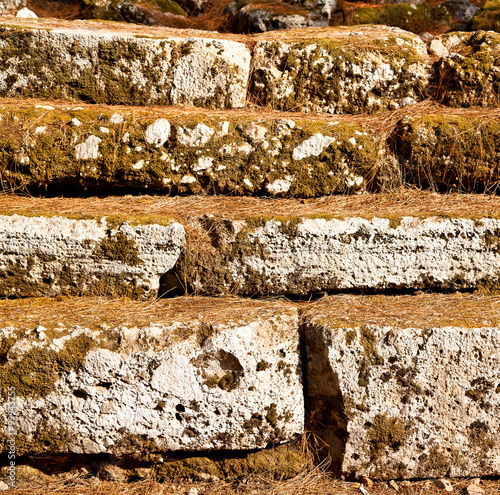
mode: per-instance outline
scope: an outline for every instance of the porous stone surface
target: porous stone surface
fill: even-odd
[[[156,224],[132,226],[126,222],[114,227],[105,220],[79,220],[62,217],[31,217],[16,215],[1,215],[0,220],[0,297],[52,296],[60,294],[123,296],[138,298],[156,297],[159,286],[160,277],[174,266],[184,243],[184,229],[180,224],[160,225]]]
[[[499,244],[500,221],[495,219],[442,218],[438,217],[419,218],[413,217],[391,218],[306,218],[293,216],[272,218],[255,217],[245,220],[227,220],[205,217],[198,225],[200,238],[210,239],[210,243],[198,243],[187,257],[183,258],[177,267],[183,280],[188,280],[192,290],[204,293],[236,293],[248,295],[288,294],[305,296],[314,293],[345,290],[430,289],[467,289],[498,282],[500,257]]]
[[[438,79],[440,83],[436,97],[445,104],[454,107],[472,107],[476,106],[489,107],[498,107],[499,80],[500,68],[498,61],[500,50],[500,34],[489,31],[479,31],[470,33],[449,33],[439,37],[445,47],[449,49],[450,55],[446,57],[442,57],[437,68],[438,72]]]
[[[5,103],[0,109],[0,145],[5,150],[0,156],[0,162],[5,179],[17,187],[49,187],[66,192],[67,187],[104,189],[133,187],[166,193],[223,193],[227,194],[313,197],[338,193],[387,189],[399,185],[400,176],[396,160],[380,140],[380,136],[373,127],[348,120],[318,119],[293,119],[257,112],[253,115],[218,115],[210,113],[161,111],[155,114],[105,107],[51,107],[40,105],[21,108]],[[23,137],[14,142],[10,137],[13,132]],[[37,125],[30,125],[35,117]]]
[[[84,454],[108,453],[120,458],[132,458],[145,461],[159,460],[161,451],[187,451],[257,449],[291,440],[303,431],[304,409],[300,362],[297,309],[278,303],[232,303],[212,301],[159,302],[155,307],[109,303],[97,300],[76,304],[76,309],[65,324],[50,319],[48,327],[31,325],[25,320],[2,327],[2,362],[0,369],[2,392],[6,394],[9,386],[16,387],[18,433],[16,439],[16,451],[21,454],[70,452]],[[56,315],[68,311],[53,301],[48,309]],[[100,305],[102,313],[90,318],[95,312],[88,305]],[[5,413],[6,401],[0,405],[1,414]]]
[[[500,328],[496,326],[481,326],[481,310],[472,322],[451,326],[424,323],[417,327],[405,327],[405,315],[395,307],[388,311],[400,321],[395,325],[373,324],[359,325],[349,312],[342,318],[332,318],[324,304],[306,319],[306,331],[308,363],[308,386],[312,410],[317,410],[316,419],[325,428],[321,433],[331,447],[337,471],[356,477],[367,476],[378,479],[494,476],[500,473],[498,432],[500,413],[499,385],[500,345]],[[489,309],[486,301],[484,307],[486,314]],[[357,303],[367,304],[366,300]]]
[[[69,28],[55,26],[49,30],[37,27],[33,21],[31,27],[0,25],[0,95],[73,100],[101,103],[144,105],[159,104],[190,105],[213,108],[237,108],[245,105],[250,62],[250,51],[244,44],[224,39],[216,39],[163,37],[161,32],[135,37],[117,29],[106,31],[105,27],[74,26]]]
[[[251,1],[242,5],[238,0],[234,0],[227,6],[226,10],[232,17],[233,28],[237,32],[245,32],[255,33],[285,29],[295,29],[315,27],[323,27],[328,25],[328,17],[313,13],[301,7],[273,0],[257,0]]]
[[[258,35],[254,55],[254,69],[251,90],[252,97],[261,104],[277,109],[321,113],[356,113],[398,108],[412,102],[420,101],[425,97],[430,75],[430,64],[425,43],[418,37],[400,29],[377,26],[358,26],[346,28],[330,28],[318,29],[309,34],[305,31],[291,31],[277,40],[265,35]]]
[[[497,138],[500,128],[498,119],[484,119],[485,114],[478,113],[472,114],[463,113],[450,116],[440,115],[428,115],[420,117],[409,116],[402,119],[395,132],[395,153],[399,160],[404,181],[425,188],[431,187],[439,191],[484,192],[495,191],[500,177],[497,157],[500,152],[500,144]]]
[[[26,0],[1,0],[0,3],[0,14],[16,13],[18,11],[26,7],[27,5]]]

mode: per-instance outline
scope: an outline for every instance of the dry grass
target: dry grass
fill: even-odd
[[[181,297],[173,299],[161,299],[153,301],[136,301],[124,299],[108,300],[104,298],[71,297],[59,297],[55,298],[34,298],[15,300],[0,300],[0,319],[2,327],[10,326],[32,328],[38,325],[49,327],[62,323],[67,327],[77,325],[95,328],[105,324],[115,328],[122,325],[143,327],[153,323],[167,324],[177,320],[187,323],[194,320],[210,323],[230,321],[239,321],[259,316],[263,318],[274,314],[292,309],[291,305],[276,299],[256,300],[233,297],[216,298],[198,297]]]
[[[487,217],[496,218],[500,216],[500,196],[452,194],[444,195],[431,192],[401,189],[390,193],[370,194],[363,194],[351,196],[332,196],[310,199],[272,199],[248,197],[207,196],[171,197],[147,196],[132,196],[97,198],[42,198],[0,193],[0,213],[4,215],[15,214],[33,216],[67,216],[73,218],[101,218],[102,216],[119,218],[133,222],[159,222],[163,219],[174,219],[185,224],[204,215],[211,214],[220,219],[243,219],[253,217],[301,217],[328,216],[341,218],[356,217],[370,218],[379,217],[400,218],[406,216],[426,217],[437,216],[474,219]]]
[[[460,326],[468,328],[475,328],[485,326],[500,327],[500,296],[487,296],[472,294],[457,293],[451,294],[423,294],[388,296],[379,295],[367,296],[347,295],[329,296],[312,303],[299,305],[303,310],[303,316],[318,320],[326,320],[333,326],[348,326],[353,325],[360,326],[369,324],[391,326],[395,328],[420,328],[425,329],[433,327],[454,326]]]
[[[500,296],[487,296],[472,294],[455,293],[451,294],[428,294],[393,296],[378,295],[372,296],[347,295],[329,296],[312,303],[295,303],[280,299],[257,300],[232,297],[197,297],[189,296],[145,302],[121,299],[113,300],[86,297],[72,298],[35,298],[15,300],[0,300],[0,319],[3,327],[9,326],[31,328],[40,325],[48,327],[62,322],[68,327],[79,325],[95,328],[104,323],[115,328],[122,325],[142,327],[154,323],[167,324],[173,321],[183,321],[187,324],[192,320],[214,323],[228,321],[243,321],[247,318],[265,317],[281,312],[291,311],[297,307],[305,317],[326,319],[333,325],[363,325],[368,324],[387,325],[399,328],[428,328],[432,326],[462,326],[470,328],[484,326],[500,326]]]
[[[188,482],[172,484],[161,484],[151,480],[147,480],[130,483],[124,483],[101,481],[96,478],[83,479],[79,478],[60,479],[47,477],[46,479],[27,482],[20,482],[17,489],[7,491],[13,495],[141,495],[187,495],[194,492],[189,490],[196,489],[197,495],[338,495],[361,494],[359,483],[353,483],[332,479],[320,470],[314,470],[287,481],[265,481],[254,477],[241,482],[234,482],[192,483]],[[370,495],[394,495],[398,493],[402,495],[441,495],[445,493],[431,481],[401,482],[397,492],[383,483],[375,485],[366,489]],[[500,495],[500,480],[481,480],[480,485],[486,495]],[[455,493],[462,493],[465,487],[471,484],[470,480],[451,480]]]
[[[76,20],[54,19],[45,18],[33,19],[19,19],[12,16],[5,16],[0,16],[0,23],[13,26],[46,29],[72,29],[91,34],[100,32],[126,36],[147,36],[161,38],[183,38],[194,37],[216,39],[226,39],[251,44],[251,36],[232,34],[223,34],[211,31],[209,32],[198,29],[187,27],[179,29],[173,27],[157,26],[154,27],[136,24],[121,23],[108,21]]]

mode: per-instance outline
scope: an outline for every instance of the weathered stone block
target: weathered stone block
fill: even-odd
[[[311,12],[301,7],[273,0],[256,0],[243,3],[234,0],[226,8],[227,12],[232,16],[232,23],[236,32],[251,33],[285,29],[296,29],[312,27],[323,27],[328,25],[328,19],[320,15]]]
[[[398,125],[394,135],[395,152],[400,162],[404,181],[425,188],[429,187],[439,191],[483,192],[496,191],[500,178],[500,171],[497,157],[500,153],[500,143],[497,138],[500,131],[500,124],[496,118],[487,118],[488,113],[468,113],[464,111],[451,116],[442,114],[428,115],[421,117],[405,117]]]
[[[310,32],[297,30],[285,33],[277,40],[271,38],[271,34],[258,36],[254,56],[254,69],[251,90],[252,97],[261,104],[275,109],[321,113],[356,113],[398,108],[424,99],[429,81],[431,65],[425,44],[419,37],[400,29],[376,26],[358,26],[347,28],[320,28]]]
[[[54,296],[59,294],[121,296],[127,296],[136,298],[155,297],[159,287],[160,277],[175,265],[184,242],[184,228],[178,223],[163,225],[156,224],[132,226],[125,222],[115,228],[103,219],[99,222],[95,220],[78,220],[54,216],[50,217],[0,216],[0,297]]]
[[[9,387],[16,387],[18,433],[15,446],[18,454],[67,452],[91,454],[110,453],[118,457],[131,457],[141,460],[156,460],[156,452],[167,451],[231,450],[264,448],[270,443],[282,443],[293,439],[302,432],[304,424],[304,407],[301,377],[297,310],[282,303],[260,303],[239,301],[192,299],[151,304],[116,301],[71,299],[63,302],[39,302],[29,315],[40,314],[35,325],[18,313],[23,309],[9,300],[0,307],[2,313],[0,383],[5,398]],[[6,401],[1,401],[0,412],[5,415]]]
[[[436,295],[415,298],[410,302],[401,298],[352,298],[349,310],[341,314],[336,305],[337,297],[316,306],[305,316],[308,363],[308,387],[312,409],[319,426],[316,433],[323,436],[330,446],[337,470],[352,477],[367,476],[374,479],[494,476],[500,473],[500,446],[497,433],[500,426],[500,329],[498,325],[498,298],[472,300],[473,308],[462,315],[461,303],[471,305],[466,297],[443,298]],[[406,322],[416,317],[420,313],[420,322],[415,325]],[[441,312],[449,314],[439,323]]]
[[[245,220],[224,221],[220,218],[204,218],[200,223],[200,238],[210,239],[210,246],[197,243],[193,250],[188,249],[179,267],[183,281],[187,279],[192,290],[202,293],[235,293],[251,295],[289,294],[305,296],[314,293],[345,290],[430,289],[463,289],[498,283],[500,256],[498,237],[500,221],[495,219],[442,218],[438,217],[420,218],[412,217],[392,218],[329,218],[303,218],[299,216],[268,218],[256,217]]]
[[[43,29],[45,24],[40,25],[41,29],[34,23],[32,28],[24,27],[0,26],[0,95],[77,100],[98,103],[145,105],[160,104],[189,105],[212,108],[237,108],[245,105],[250,62],[250,51],[244,44],[223,39],[181,38],[165,36],[161,30],[156,37],[153,28],[146,36],[134,37],[118,30],[108,31],[104,28],[86,28],[79,27]]]
[[[71,109],[42,105],[18,109],[12,104],[5,104],[0,110],[0,165],[6,186],[23,187],[46,187],[66,192],[69,187],[104,190],[132,187],[168,193],[198,193],[202,192],[247,195],[267,194],[274,196],[311,197],[369,189],[378,190],[399,185],[399,172],[394,158],[384,148],[384,144],[373,127],[346,120],[274,118],[261,112],[244,116],[228,114],[224,116],[198,112],[160,111],[154,116],[148,113],[106,107]],[[12,134],[20,137],[13,142]],[[30,125],[37,118],[37,126]]]
[[[498,62],[500,51],[500,34],[487,31],[479,31],[471,33],[449,33],[438,37],[450,52],[449,56],[440,59],[438,67],[438,87],[437,98],[445,104],[455,107],[499,107],[499,96],[500,66]]]

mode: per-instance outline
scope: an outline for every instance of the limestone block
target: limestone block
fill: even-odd
[[[371,126],[346,120],[277,118],[258,112],[252,115],[216,114],[163,110],[154,115],[123,109],[117,110],[106,106],[74,108],[57,106],[49,110],[43,105],[21,108],[6,103],[0,109],[0,147],[5,150],[0,156],[0,162],[6,182],[17,187],[55,187],[64,194],[68,187],[97,188],[101,193],[108,188],[134,188],[165,193],[199,193],[243,195],[259,195],[313,197],[338,193],[350,193],[368,189],[379,190],[399,185],[400,175],[396,160],[384,146],[380,136]],[[23,137],[13,142],[12,134]],[[37,117],[37,126],[30,124]]]
[[[319,28],[313,31],[290,31],[276,40],[265,34],[259,35],[254,54],[254,69],[251,88],[253,97],[262,104],[276,109],[320,113],[356,113],[398,108],[404,105],[405,98],[415,102],[424,99],[430,76],[430,65],[425,44],[418,36],[399,29],[379,26],[358,26],[346,28]]]
[[[28,320],[12,322],[2,329],[2,363],[0,370],[2,392],[6,394],[9,386],[16,387],[18,419],[17,449],[19,453],[46,453],[69,452],[85,454],[110,453],[117,457],[131,457],[144,461],[158,459],[157,453],[164,451],[187,451],[257,449],[291,440],[301,433],[304,425],[304,409],[300,362],[297,310],[281,303],[251,303],[188,299],[152,304],[115,301],[92,300],[84,302],[69,301],[53,304],[46,309],[56,315],[67,314],[69,304],[76,304],[75,314],[66,317],[66,324],[49,319],[46,327],[33,327]],[[1,415],[5,413],[6,400],[0,406]],[[43,441],[50,434],[53,442]]]
[[[179,38],[162,36],[162,32],[155,33],[153,29],[147,36],[135,37],[119,30],[109,31],[95,28],[55,27],[49,30],[24,27],[10,27],[0,25],[0,95],[73,100],[101,103],[144,105],[161,104],[190,105],[213,108],[232,108],[243,107],[245,103],[250,61],[250,51],[244,44],[223,39]]]
[[[405,327],[405,313],[398,312],[397,306],[388,310],[400,321],[395,325],[374,324],[358,325],[348,313],[344,319],[330,317],[317,307],[306,323],[308,363],[308,383],[312,410],[317,410],[316,420],[325,427],[321,433],[330,445],[337,470],[355,477],[367,476],[374,479],[494,476],[500,473],[500,446],[497,433],[500,426],[500,351],[500,328],[496,326],[481,326],[481,321],[450,326],[424,322],[417,327]],[[487,300],[476,303],[485,310],[478,312],[479,319],[489,311]],[[427,315],[433,316],[432,305]],[[460,300],[455,309],[460,310]]]
[[[445,104],[455,107],[472,107],[476,106],[489,107],[498,107],[498,82],[500,71],[498,63],[498,58],[500,51],[500,34],[489,31],[479,31],[471,33],[449,33],[438,37],[450,52],[450,56],[441,58],[437,70],[440,83],[437,98]]]
[[[246,220],[227,220],[204,218],[200,225],[201,238],[210,238],[211,246],[197,245],[198,253],[194,252],[179,267],[193,290],[203,293],[276,294],[308,295],[315,293],[344,290],[431,289],[463,289],[498,283],[500,256],[498,236],[500,221],[495,219],[474,220],[465,218],[416,217],[364,219],[360,218],[332,219],[326,218],[279,217],[270,219],[257,217]]]
[[[109,226],[104,217],[101,221],[93,220],[79,220],[62,217],[30,217],[15,215],[1,215],[0,220],[0,297],[52,296],[60,294],[120,296],[124,295],[135,298],[156,297],[159,286],[160,277],[174,266],[184,242],[184,228],[179,224],[159,225],[155,224],[132,226],[125,222],[117,227]]]
[[[428,115],[421,117],[405,117],[398,125],[395,133],[396,151],[401,165],[404,181],[425,188],[431,187],[435,190],[444,191],[477,192],[495,191],[500,177],[497,157],[500,152],[500,144],[497,138],[500,129],[500,125],[497,119],[484,119],[485,114],[457,113],[453,116],[435,115]]]

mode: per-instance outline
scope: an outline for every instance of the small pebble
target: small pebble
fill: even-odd
[[[467,495],[480,495],[484,494],[484,490],[482,488],[475,484],[471,484],[467,486],[465,491]]]
[[[388,484],[390,485],[388,486],[396,491],[399,491],[399,486],[394,480],[390,480]]]
[[[447,492],[453,492],[453,488],[449,480],[445,479],[439,479],[435,481],[435,485],[439,488]]]
[[[362,479],[362,483],[365,487],[369,488],[373,486],[374,484],[374,482],[370,479],[366,477],[363,477]]]

